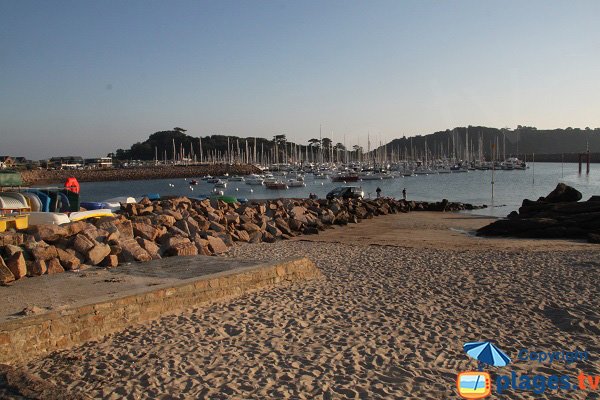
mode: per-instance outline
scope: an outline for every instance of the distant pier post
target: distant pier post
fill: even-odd
[[[578,174],[581,175],[582,171],[582,155],[580,152],[578,155]]]
[[[589,175],[590,171],[590,153],[588,149],[587,153],[586,170],[586,175]]]

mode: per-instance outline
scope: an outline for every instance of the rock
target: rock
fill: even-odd
[[[225,244],[222,239],[218,238],[219,237],[208,236],[207,239],[209,243],[209,247],[213,254],[221,254],[229,251],[229,249]]]
[[[36,260],[29,264],[28,265],[28,271],[27,275],[30,276],[40,276],[46,273],[47,269],[46,263],[45,261],[40,259],[36,259]]]
[[[34,305],[35,306],[28,306],[18,313],[19,315],[28,316],[39,314],[43,313],[45,310],[41,308]]]
[[[209,229],[216,232],[224,232],[226,231],[226,227],[216,222],[210,222],[210,224]]]
[[[31,252],[34,258],[40,260],[47,261],[58,256],[57,252],[57,248],[53,246],[46,246],[42,244],[44,242],[41,242],[37,245],[32,247]]]
[[[121,253],[118,256],[120,262],[140,261],[141,262],[146,261],[150,261],[152,258],[147,251],[142,248],[135,239],[127,239],[125,240],[121,240],[120,244],[122,249]]]
[[[180,243],[189,243],[190,239],[189,238],[182,235],[167,235],[162,242],[162,245],[163,249],[166,249]]]
[[[57,252],[59,260],[60,260],[61,264],[65,270],[74,270],[78,269],[81,263],[78,257],[72,254],[67,251],[57,248]]]
[[[177,211],[168,209],[164,211],[164,215],[168,215],[171,216],[176,219],[174,220],[179,220],[183,219],[183,217],[181,213]]]
[[[250,240],[250,236],[248,232],[243,230],[235,231],[239,241],[245,242],[249,242]]]
[[[53,258],[46,262],[47,266],[47,274],[51,274],[60,273],[64,272],[64,269],[61,264],[58,258]]]
[[[593,243],[600,244],[600,233],[589,233],[587,237],[589,243]]]
[[[273,235],[266,231],[262,233],[262,241],[266,242],[267,243],[273,243],[277,240],[276,239]]]
[[[9,245],[13,245],[17,246],[23,244],[24,240],[24,236],[23,233],[13,232],[7,231],[9,232],[1,232],[0,235],[0,245],[3,246]]]
[[[23,252],[15,252],[6,259],[6,265],[12,273],[16,280],[20,279],[26,276],[27,272],[27,268]]]
[[[121,203],[121,208],[126,214],[131,216],[135,216],[138,214],[137,211],[137,205],[134,203],[127,203],[125,204]]]
[[[567,185],[563,183],[559,183],[555,189],[543,200],[546,202],[552,203],[565,202],[576,202],[582,199],[582,194],[574,188]]]
[[[262,234],[260,231],[257,231],[249,233],[250,238],[249,242],[252,243],[260,243],[262,240]]]
[[[102,260],[111,253],[111,249],[109,245],[98,243],[86,253],[83,253],[87,256],[87,261],[92,265],[99,265]]]
[[[187,236],[191,236],[191,232],[188,224],[186,220],[182,219],[183,220],[176,221],[175,225],[173,226],[177,228]]]
[[[33,225],[28,228],[27,233],[33,235],[37,241],[45,241],[52,242],[58,240],[63,237],[67,236],[67,230],[59,225],[43,224],[38,225]]]
[[[119,220],[119,221],[115,223],[115,224],[117,228],[120,232],[122,238],[129,239],[133,239],[134,237],[133,231],[132,222],[128,220]]]
[[[594,195],[590,197],[587,201],[588,202],[600,202],[600,196],[598,195]]]
[[[9,284],[14,281],[15,281],[15,277],[11,271],[7,266],[2,258],[0,258],[0,284],[3,285]]]
[[[514,211],[513,211],[506,217],[509,219],[514,219],[519,218],[519,216],[518,212]]]
[[[158,229],[151,225],[143,223],[139,223],[135,222],[136,223],[132,223],[132,227],[134,235],[141,237],[148,240],[153,241],[158,237],[159,233]]]
[[[274,223],[273,224],[272,222],[267,224],[266,231],[275,237],[280,237],[282,234],[282,232],[276,227]]]
[[[122,251],[122,247],[119,242],[119,244],[116,244],[110,245],[111,249],[111,255],[119,255]],[[144,238],[143,240],[145,240]]]
[[[3,248],[2,249],[4,254],[8,257],[9,257],[17,253],[23,252],[23,249],[19,246],[18,246],[10,244],[3,246]]]
[[[302,222],[293,218],[290,218],[288,221],[288,225],[291,230],[294,231],[300,231],[303,229],[304,225]]]
[[[195,244],[190,242],[188,238],[188,242],[178,243],[166,249],[165,254],[167,256],[190,256],[198,254],[198,250]]]
[[[203,255],[207,255],[209,256],[213,254],[210,250],[209,245],[209,241],[205,239],[199,238],[201,237],[196,237],[194,240],[194,244],[195,244],[198,250],[198,254]]]
[[[189,237],[189,231],[184,231],[180,229],[175,226],[173,226],[168,229],[168,233],[172,238],[172,236],[176,236]]]
[[[60,226],[65,229],[67,233],[66,232],[66,236],[72,236],[77,234],[81,232],[87,228],[88,227],[88,223],[84,221],[75,221],[77,222],[73,222],[66,224]]]
[[[242,229],[249,233],[257,232],[261,232],[261,228],[257,225],[253,223],[245,223],[241,225],[241,227]]]
[[[101,263],[101,266],[108,268],[113,268],[117,267],[119,263],[118,261],[118,257],[117,255],[109,254],[109,255],[105,257]]]
[[[315,227],[308,227],[308,226],[303,229],[302,233],[307,235],[314,234],[318,234],[319,232],[319,230]]]
[[[238,214],[236,213],[228,213],[224,215],[224,219],[226,224],[239,224],[240,222],[240,218]]]
[[[279,218],[275,220],[276,227],[284,234],[292,236],[294,234],[293,233],[288,224],[281,218]]]
[[[81,233],[77,235],[76,235],[74,240],[73,243],[73,248],[78,252],[82,254],[86,254],[96,245],[95,241],[91,239],[87,236],[82,233]]]
[[[159,253],[160,253],[160,247],[155,243],[146,239],[141,238],[137,238],[137,241],[140,246],[149,254],[152,259],[160,259],[161,257]]]
[[[157,216],[154,220],[156,225],[163,225],[167,227],[169,227],[173,226],[176,222],[177,221],[173,216],[169,215],[162,214]]]

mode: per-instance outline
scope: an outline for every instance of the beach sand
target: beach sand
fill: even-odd
[[[169,316],[29,363],[25,367],[34,374],[75,392],[106,399],[265,398],[457,399],[455,379],[458,372],[476,369],[476,363],[461,350],[464,342],[492,340],[515,361],[509,367],[488,369],[492,374],[569,375],[574,383],[579,372],[600,376],[600,279],[600,247],[579,242],[476,238],[465,233],[489,222],[487,218],[469,217],[464,214],[414,213],[382,217],[291,241],[238,246],[232,252],[232,256],[258,260],[272,260],[294,256],[309,256],[323,272],[323,279],[279,286]],[[514,360],[522,347],[531,351],[588,350],[591,359],[567,365],[563,362],[543,363]],[[592,392],[508,392],[507,398],[586,399]]]

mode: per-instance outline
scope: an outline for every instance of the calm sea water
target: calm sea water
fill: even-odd
[[[564,164],[564,170],[560,163],[539,163],[524,171],[494,171],[494,199],[492,203],[491,192],[492,171],[471,171],[463,173],[424,175],[375,181],[365,181],[351,184],[362,186],[366,196],[375,197],[375,191],[378,186],[382,189],[382,195],[401,198],[403,187],[407,190],[408,200],[438,201],[444,198],[448,200],[488,205],[488,209],[476,210],[477,214],[504,216],[519,207],[524,198],[535,199],[548,194],[561,181],[582,192],[584,200],[595,194],[600,196],[600,164],[592,164],[590,176],[578,175],[577,164]],[[138,197],[148,193],[158,193],[162,195],[184,195],[192,197],[210,193],[214,185],[201,181],[197,186],[190,186],[185,179],[163,179],[138,181],[81,183],[81,191],[82,201],[101,201],[112,197],[125,196]],[[250,199],[262,199],[286,197],[307,197],[312,192],[322,198],[335,187],[342,185],[328,180],[315,180],[308,173],[305,178],[306,187],[279,191],[269,190],[261,186],[251,186],[241,182],[230,182],[225,190],[225,194]],[[192,176],[187,179],[201,179]]]

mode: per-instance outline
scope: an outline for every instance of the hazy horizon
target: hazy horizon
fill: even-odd
[[[41,2],[0,0],[0,154],[38,159],[65,155],[100,156],[146,139],[152,133],[181,126],[192,136],[223,135],[271,137],[284,132],[290,140],[303,143],[321,132],[335,141],[366,146],[368,131],[376,141],[428,133],[467,125],[497,127],[535,126],[540,129],[600,127],[600,82],[596,77],[600,59],[600,30],[596,24],[600,3],[592,1],[477,2],[389,1],[362,2],[350,1],[301,2],[174,1],[169,3],[133,1],[78,2],[72,1]]]

